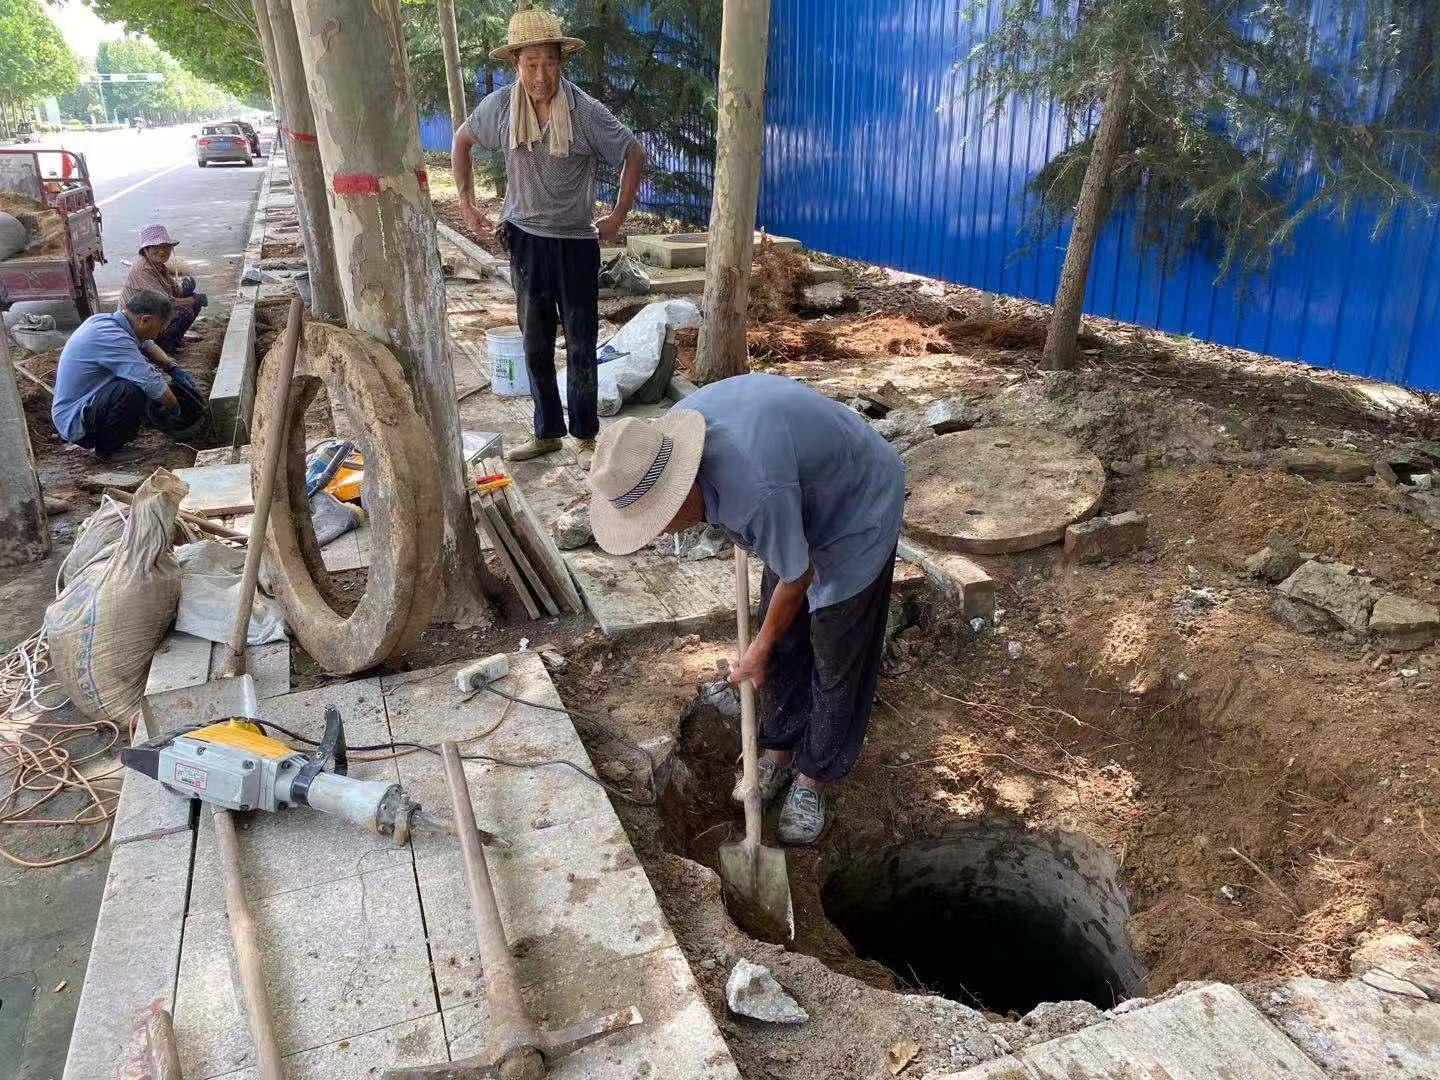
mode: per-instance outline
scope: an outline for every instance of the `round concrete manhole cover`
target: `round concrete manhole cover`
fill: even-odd
[[[1041,430],[1016,427],[1001,427],[960,432],[934,438],[903,455],[908,491],[903,524],[908,534],[951,550],[975,553],[1010,553],[1028,550],[1061,540],[1068,525],[1092,516],[1100,505],[1106,482],[1101,460],[1069,438]]]

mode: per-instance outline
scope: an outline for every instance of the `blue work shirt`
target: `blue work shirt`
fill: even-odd
[[[123,311],[91,316],[72,334],[63,349],[59,360],[52,406],[52,421],[59,435],[70,443],[85,435],[82,413],[87,402],[100,388],[116,377],[135,383],[153,400],[161,399],[169,389],[167,378],[141,353],[142,344]]]
[[[866,588],[883,570],[898,540],[905,494],[903,466],[895,450],[854,411],[793,380],[765,373],[724,378],[695,392],[675,407],[699,411],[706,420],[706,439],[697,478],[703,494],[707,521],[725,529],[736,543],[758,555],[782,581],[790,582],[815,569],[807,595],[811,611],[842,602]]]

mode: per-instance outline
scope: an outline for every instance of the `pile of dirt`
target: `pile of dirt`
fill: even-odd
[[[769,236],[764,236],[754,250],[748,298],[748,315],[752,322],[765,322],[786,317],[800,301],[802,288],[811,283],[812,277],[808,260],[804,254],[793,249],[777,247]]]
[[[26,216],[34,218],[36,231],[28,247],[18,257],[27,258],[60,254],[66,251],[66,236],[64,224],[59,214],[38,201],[14,192],[0,192],[0,211],[22,218]]]

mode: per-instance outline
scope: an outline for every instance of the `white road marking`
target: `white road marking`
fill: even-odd
[[[103,207],[156,180],[165,175],[189,164],[188,160],[183,160],[149,175],[150,176],[99,201],[96,206]]]

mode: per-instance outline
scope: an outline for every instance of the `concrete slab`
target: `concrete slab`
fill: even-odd
[[[653,266],[671,268],[704,267],[709,234],[703,232],[679,234],[646,234],[627,237],[627,247],[632,254]],[[802,246],[798,240],[784,237],[769,236],[757,230],[754,237],[754,245],[758,249],[763,239],[768,239],[778,249],[800,251]]]
[[[901,456],[906,469],[907,493],[903,525],[906,534],[946,550],[974,553],[1008,553],[1028,550],[1061,540],[1067,526],[1092,516],[1098,509],[1105,490],[1105,470],[1098,458],[1073,440],[1045,430],[1017,427],[999,427],[951,433],[927,441]]]
[[[283,1057],[286,1080],[354,1080],[358,1077],[377,1077],[386,1067],[423,1066],[447,1060],[447,1047],[443,1023],[437,1014],[417,1019]],[[253,1067],[224,1074],[216,1080],[258,1080],[258,1071]]]
[[[1338,984],[1305,978],[1291,979],[1258,996],[1261,1009],[1330,1076],[1354,1080],[1422,1080],[1440,1076],[1440,1004],[1431,1001],[1417,988],[1376,972]]]
[[[651,583],[636,570],[637,556],[615,556],[593,549],[579,549],[565,553],[565,560],[585,604],[607,637],[615,637],[654,627],[671,626],[674,615],[655,593]]]
[[[157,781],[133,770],[125,769],[122,775],[122,786],[109,841],[112,847],[127,843],[155,838],[181,832],[189,832],[192,828],[192,800],[176,793]],[[143,712],[136,722],[136,730],[132,745],[141,745],[150,738]]]
[[[254,901],[252,906],[282,1053],[291,1054],[331,1045],[435,1013],[437,1008],[412,867],[406,864]],[[231,945],[224,911],[207,911],[187,917],[174,1017],[184,1076],[189,1080],[206,1080],[253,1064],[253,1053],[232,968]]]
[[[543,1026],[552,1030],[632,1005],[641,1012],[642,1024],[589,1045],[553,1063],[549,1076],[557,1080],[633,1080],[638,1077],[662,1076],[695,1080],[735,1080],[739,1074],[679,948],[669,947],[643,956],[620,960],[595,968],[585,979],[552,978],[528,987],[524,997],[532,1015],[547,1017]],[[483,1051],[488,1033],[488,1007],[477,987],[476,999],[443,1014],[452,1060],[460,1060]]]
[[[0,979],[0,1060],[18,1063],[22,1054],[26,1026],[35,1002],[38,987],[34,974],[26,973]]]
[[[157,694],[202,683],[209,679],[211,642],[188,634],[171,632],[160,644],[153,656],[146,686],[146,695]]]
[[[410,864],[409,851],[395,848],[390,841],[348,822],[301,807],[275,813],[239,815],[236,820],[242,877],[252,901],[300,890],[310,890],[344,878]],[[360,746],[390,741],[378,679],[372,678],[269,699],[261,710],[264,719],[315,739],[323,733],[325,707],[332,704],[338,707],[345,722],[346,740]],[[189,907],[190,914],[224,910],[223,882],[220,877],[209,813],[201,813]],[[351,762],[350,773],[360,779],[400,780],[394,761]]]
[[[1209,1080],[1227,1076],[1249,1080],[1324,1080],[1325,1074],[1234,988],[1213,982],[1071,1034],[936,1080],[1111,1080],[1122,1077]]]
[[[123,845],[112,856],[64,1072],[65,1080],[93,1080],[109,1076],[123,1055],[142,1012],[154,1002],[171,1008],[181,952],[181,934],[194,836],[188,831]]]
[[[249,513],[254,509],[254,498],[251,487],[250,464],[234,464],[181,469],[175,470],[175,475],[189,486],[190,490],[181,503],[181,508],[188,511],[218,517]]]
[[[232,307],[209,399],[215,430],[220,441],[235,444],[248,442],[248,429],[253,405],[256,369],[255,340],[255,305],[253,299],[241,299]]]
[[[501,912],[523,985],[532,985],[550,979],[589,980],[597,966],[620,958],[638,956],[675,944],[673,936],[660,910],[648,879],[617,820],[593,819],[511,837],[514,846],[507,850],[487,849],[486,853]],[[464,993],[478,989],[481,972],[460,854],[452,850],[419,857],[415,863],[441,1004],[461,1003]]]
[[[917,565],[942,591],[962,603],[966,619],[981,618],[994,619],[996,583],[983,568],[968,558],[955,552],[943,551],[931,545],[902,536],[896,548],[900,557]]]

